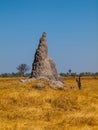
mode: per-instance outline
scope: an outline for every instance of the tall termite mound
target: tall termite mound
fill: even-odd
[[[32,65],[32,70],[30,78],[35,78],[35,79],[39,78],[43,78],[47,79],[52,83],[54,84],[63,86],[63,84],[64,86],[63,81],[60,76],[57,72],[56,66],[52,59],[49,57],[48,52],[48,48],[46,38],[46,34],[47,33],[43,32],[42,36],[39,41],[38,48],[36,50],[34,58],[34,61]]]

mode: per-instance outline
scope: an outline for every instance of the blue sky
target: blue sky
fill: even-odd
[[[98,0],[0,0],[0,73],[9,72],[17,72],[16,68],[18,64],[25,63],[31,67],[34,58],[34,54],[37,47],[39,39],[44,31],[47,33],[47,41],[49,49],[49,54],[55,62],[57,67],[58,72],[67,72],[70,68],[74,72],[98,72],[98,38],[97,40],[98,34]]]

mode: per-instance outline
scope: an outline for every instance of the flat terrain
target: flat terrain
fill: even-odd
[[[30,82],[20,83],[19,82],[20,78],[0,78],[0,130],[98,130],[98,77],[83,77],[81,80],[82,86],[82,90],[79,90],[77,86],[76,79],[74,78],[68,77],[70,78],[64,78],[65,83],[66,85],[66,89],[64,90],[55,90],[49,87],[49,85],[46,81],[44,89],[37,89],[35,86],[36,82],[43,82],[40,80]],[[74,89],[70,89],[70,86],[74,86]]]

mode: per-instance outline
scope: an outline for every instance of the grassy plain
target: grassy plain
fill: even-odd
[[[40,90],[36,88],[35,87],[36,82],[42,82],[40,80],[22,83],[19,83],[20,78],[0,78],[0,130],[98,130],[98,77],[84,77],[81,79],[82,85],[82,90],[78,90],[76,79],[74,78],[68,77],[70,78],[64,78],[64,79],[66,86],[66,90],[55,90],[50,88],[48,83],[46,81],[45,86],[46,86],[44,89]],[[70,89],[70,85],[74,85],[74,89]]]

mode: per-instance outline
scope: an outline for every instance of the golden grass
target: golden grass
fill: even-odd
[[[86,78],[82,78],[82,83],[83,89],[79,91],[76,83],[75,78],[64,78],[67,88],[66,90],[55,90],[50,88],[47,82],[45,84],[46,87],[44,89],[40,90],[36,88],[35,87],[36,82],[43,82],[40,80],[22,83],[19,83],[20,78],[0,78],[0,130],[98,130],[98,78],[95,78],[90,77]],[[72,91],[70,88],[71,84],[72,86],[73,84],[74,88]]]

